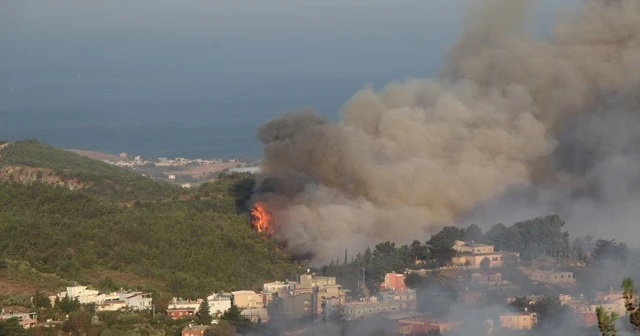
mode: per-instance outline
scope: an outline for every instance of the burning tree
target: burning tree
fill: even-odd
[[[252,217],[253,217],[252,224],[255,230],[259,232],[264,232],[270,235],[274,233],[273,227],[271,223],[271,216],[264,206],[264,203],[258,202],[253,207],[251,211]]]

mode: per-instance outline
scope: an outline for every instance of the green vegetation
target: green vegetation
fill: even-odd
[[[92,185],[83,190],[73,190],[43,183],[0,182],[0,260],[11,258],[20,260],[3,260],[0,278],[22,280],[46,278],[50,283],[36,288],[51,291],[64,285],[63,279],[92,284],[97,288],[106,290],[130,285],[101,274],[132,274],[161,285],[136,289],[155,290],[183,297],[202,297],[213,291],[257,288],[266,280],[294,278],[297,268],[286,254],[279,252],[275,242],[252,230],[245,204],[252,192],[253,178],[246,174],[221,175],[215,182],[208,183],[189,194],[168,184],[146,179],[131,172],[30,140],[13,143],[3,150],[0,164],[52,168],[65,179],[74,178]],[[134,200],[125,207],[123,200]]]
[[[123,201],[163,199],[178,195],[184,192],[181,187],[167,183],[154,181],[130,171],[116,167],[100,161],[89,158],[33,140],[24,140],[10,144],[2,150],[0,158],[0,167],[7,166],[23,166],[37,168],[51,169],[56,176],[66,181],[76,181],[85,185],[84,189],[92,194],[111,199]]]

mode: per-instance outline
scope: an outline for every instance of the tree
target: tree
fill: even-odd
[[[629,249],[627,245],[623,243],[616,243],[615,239],[609,240],[599,239],[596,243],[596,247],[593,253],[594,258],[601,262],[608,260],[615,261],[619,263],[623,263],[627,260],[629,253]]]
[[[13,318],[9,319],[0,321],[0,336],[22,336],[26,335],[26,331],[19,323],[18,318]]]
[[[484,243],[484,234],[483,234],[481,229],[478,225],[474,224],[472,224],[466,229],[465,234],[465,239],[468,241],[473,241],[476,243]]]
[[[623,295],[627,309],[629,317],[629,321],[634,328],[636,332],[640,333],[640,305],[637,298],[635,298],[636,292],[634,288],[634,284],[632,279],[627,277],[623,279],[621,287],[623,290]]]
[[[81,305],[78,299],[76,298],[72,300],[67,296],[66,296],[60,300],[59,299],[59,303],[56,304],[56,307],[59,307],[64,313],[68,314],[72,312],[76,311],[80,309]]]
[[[252,327],[252,323],[249,319],[242,315],[239,307],[233,304],[232,304],[230,308],[221,315],[220,319],[227,322],[234,327],[240,330],[248,329]]]
[[[491,262],[489,258],[487,257],[486,257],[482,259],[480,263],[480,268],[484,271],[488,271],[490,268]]]
[[[596,307],[596,312],[598,323],[598,327],[601,332],[602,336],[616,336],[617,332],[615,322],[618,317],[617,313],[613,312],[609,313],[605,312],[601,306]]]
[[[197,313],[196,314],[198,323],[199,323],[203,325],[211,325],[212,321],[212,317],[210,313],[209,305],[207,300],[203,300],[201,304]]]
[[[38,309],[39,308],[52,308],[51,301],[48,297],[38,290],[36,290],[34,295],[33,302],[34,308]]]
[[[443,227],[441,231],[431,237],[427,244],[430,250],[432,258],[433,258],[437,265],[442,266],[449,264],[452,258],[456,255],[456,251],[452,247],[455,240],[465,240],[466,233],[465,229],[459,228],[453,226]]]

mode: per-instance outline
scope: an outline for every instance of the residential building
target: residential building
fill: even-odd
[[[472,282],[482,284],[493,286],[498,286],[504,284],[501,273],[497,272],[476,272],[471,275]]]
[[[598,300],[584,301],[573,301],[567,304],[573,312],[580,312],[587,313],[596,312],[597,307],[602,307],[605,312],[614,312],[621,316],[626,315],[626,304],[624,298],[618,298],[620,299],[603,301]]]
[[[11,313],[7,314],[3,313],[0,317],[0,321],[12,319],[17,319],[19,324],[24,328],[27,329],[37,326],[37,313]]]
[[[489,260],[489,267],[502,267],[507,260],[517,261],[519,257],[518,253],[504,252],[500,252],[494,251],[494,245],[476,244],[472,242],[466,243],[462,241],[456,240],[452,248],[459,253],[458,255],[452,258],[452,264],[456,266],[463,266],[476,269],[481,267],[482,262],[486,259]]]
[[[379,314],[384,313],[403,311],[409,309],[408,302],[390,301],[376,301],[374,302],[350,302],[343,305],[344,307],[345,317],[350,320],[354,320]]]
[[[542,270],[520,267],[521,272],[528,276],[531,281],[538,282],[549,284],[564,285],[572,285],[576,283],[576,281],[572,272],[554,271],[550,271]]]
[[[381,291],[390,291],[398,293],[406,292],[407,289],[405,283],[405,274],[397,274],[394,272],[391,273],[387,273],[385,276],[384,282],[381,286]]]
[[[304,274],[300,276],[300,284],[295,288],[316,288],[320,289],[328,285],[336,285],[336,277],[317,276],[314,274]]]
[[[312,309],[313,291],[310,289],[295,289],[297,290],[286,291],[282,291],[276,295],[281,301],[282,312],[285,317],[294,319],[298,319],[307,316],[312,316],[313,311]]]
[[[378,301],[389,301],[402,302],[406,302],[409,308],[415,308],[416,304],[416,295],[414,290],[409,289],[404,292],[380,292],[378,295]]]
[[[322,289],[318,289],[314,290],[312,300],[314,304],[314,313],[318,316],[322,313],[323,305],[326,306],[327,304],[332,305],[340,305],[346,302],[346,294],[341,285],[325,285]]]
[[[529,330],[533,328],[537,323],[537,317],[535,313],[529,313],[526,312],[522,313],[509,313],[503,314],[499,316],[500,326],[504,328],[510,329],[523,330]]]
[[[422,317],[418,318],[406,319],[399,321],[399,325],[403,332],[410,331],[411,334],[433,334],[446,335],[456,331],[458,327],[457,323],[449,321],[443,320],[436,320],[426,317]]]
[[[203,301],[202,299],[192,300],[188,300],[180,298],[174,297],[170,303],[168,304],[168,308],[171,309],[193,309],[197,311],[202,303]]]
[[[595,294],[595,300],[602,301],[616,300],[624,297],[624,291],[622,290],[615,290],[611,289],[608,291],[596,291]]]
[[[262,296],[253,291],[244,290],[242,291],[237,291],[231,292],[232,298],[232,303],[242,309],[261,308],[263,307],[263,300]]]
[[[190,325],[188,326],[182,330],[181,336],[203,336],[205,332],[209,327],[210,326],[196,325],[198,326]]]
[[[206,298],[209,305],[210,315],[215,316],[222,314],[227,311],[231,307],[232,299],[232,294],[228,293],[214,293]]]
[[[281,291],[288,290],[292,290],[296,288],[297,283],[295,282],[283,281],[285,282],[279,281],[275,281],[277,282],[265,283],[263,286],[263,292],[268,293],[277,293]]]
[[[96,305],[96,311],[119,311],[125,309],[127,305],[125,301],[118,300],[114,300],[112,301],[107,301]]]
[[[167,317],[168,317],[174,320],[187,317],[191,317],[194,316],[197,310],[193,308],[168,308],[166,312]]]
[[[119,295],[120,300],[125,302],[128,309],[133,310],[152,310],[152,293],[148,292],[120,292]]]

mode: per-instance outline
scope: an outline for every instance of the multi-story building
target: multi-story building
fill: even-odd
[[[152,297],[152,293],[148,292],[120,292],[119,295],[120,301],[124,301],[126,303],[126,307],[131,310],[151,310],[153,301]]]
[[[0,316],[0,321],[8,320],[10,319],[14,319],[18,320],[18,322],[23,328],[28,329],[34,327],[38,324],[37,319],[37,313],[12,313],[6,314],[3,312]]]
[[[519,258],[519,254],[510,252],[500,252],[494,251],[494,245],[476,244],[472,242],[467,243],[462,241],[456,240],[452,248],[459,253],[458,255],[452,258],[452,264],[456,266],[465,266],[471,268],[480,268],[483,260],[487,259],[489,262],[489,267],[502,267],[506,261],[517,261]]]
[[[208,296],[207,299],[209,306],[210,315],[215,316],[220,315],[227,311],[231,307],[232,299],[232,294],[228,293],[214,293]]]
[[[317,288],[321,289],[325,286],[332,285],[336,285],[336,277],[317,276],[314,274],[304,274],[300,276],[300,284],[295,288]]]
[[[404,292],[380,292],[378,295],[378,301],[385,301],[406,302],[409,308],[414,308],[416,305],[416,295],[414,290],[409,289]]]
[[[350,302],[343,305],[345,318],[349,320],[354,320],[371,316],[383,313],[391,313],[410,309],[410,308],[407,302],[393,301],[376,301],[369,302]]]
[[[406,292],[407,289],[405,283],[405,274],[399,274],[392,272],[385,275],[384,283],[380,286],[382,291],[390,291],[398,293]]]
[[[488,285],[494,286],[498,286],[503,284],[502,274],[498,272],[490,272],[482,273],[476,272],[471,275],[472,282]]]
[[[542,270],[520,267],[520,269],[531,281],[550,284],[565,285],[572,285],[576,283],[576,280],[572,272],[554,271],[550,271]]]
[[[312,303],[313,293],[311,289],[298,289],[296,290],[279,292],[279,297],[282,301],[283,315],[289,318],[297,319],[312,315]]]
[[[454,322],[443,320],[437,320],[426,317],[419,317],[421,318],[404,319],[399,321],[399,327],[404,331],[416,335],[429,335],[433,334],[442,335],[446,335],[456,331],[458,327],[458,324]]]
[[[534,313],[523,312],[525,313],[511,313],[503,314],[499,316],[500,326],[504,328],[510,329],[523,330],[531,330],[537,323],[537,315]]]
[[[263,296],[253,291],[244,290],[242,291],[237,291],[231,292],[232,298],[232,303],[242,309],[263,308]]]
[[[266,293],[272,293],[270,294],[281,292],[279,291],[291,290],[295,289],[297,284],[296,282],[283,281],[275,281],[277,282],[265,283],[263,286],[263,292]]]

